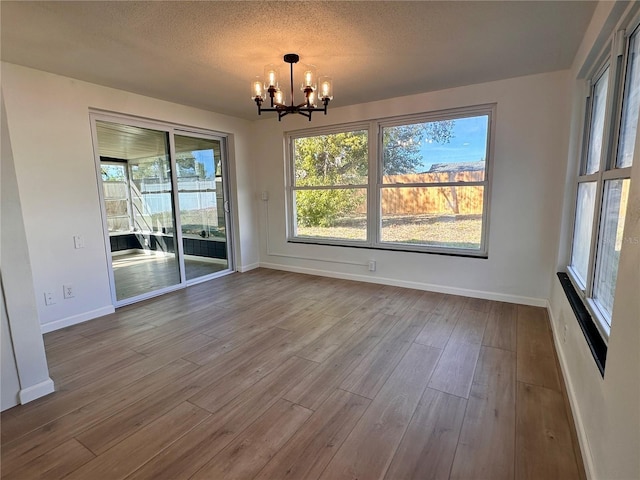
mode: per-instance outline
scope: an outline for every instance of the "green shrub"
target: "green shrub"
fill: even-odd
[[[363,195],[354,195],[352,190],[303,190],[296,192],[296,203],[298,224],[302,226],[309,227],[315,226],[328,227],[334,226],[337,220],[354,212],[364,201]]]

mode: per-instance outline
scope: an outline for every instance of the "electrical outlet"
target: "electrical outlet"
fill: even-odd
[[[563,326],[563,337],[562,339],[563,343],[566,343],[567,337],[568,327],[566,323]]]
[[[374,260],[370,260],[368,264],[369,271],[374,272],[372,271],[376,271],[376,261]]]
[[[74,289],[72,284],[66,284],[64,285],[63,286],[63,295],[64,299],[74,298],[75,294]]]
[[[55,298],[53,292],[46,292],[44,293],[45,301],[45,305],[50,306],[48,305],[52,305],[56,303]]]

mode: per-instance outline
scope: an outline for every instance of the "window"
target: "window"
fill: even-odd
[[[410,245],[457,250],[483,251],[483,216],[487,186],[486,164],[489,124],[489,114],[382,127],[382,180],[379,185],[379,197],[381,201],[381,243],[388,244]]]
[[[490,149],[495,104],[408,117],[385,119],[362,125],[336,127],[331,131],[309,130],[289,134],[289,171],[288,186],[289,216],[288,237],[290,241],[487,257],[487,243]]]
[[[615,35],[609,46],[611,53],[591,78],[591,87],[588,95],[581,169],[577,179],[576,205],[571,256],[568,274],[580,300],[590,315],[600,336],[606,341],[610,331],[620,252],[624,241],[623,233],[640,104],[640,29],[636,24],[626,36],[624,30]]]
[[[300,238],[331,239],[366,241],[367,237],[366,212],[367,208],[368,158],[368,130],[352,130],[343,132],[297,138],[293,139],[293,202],[295,206],[295,218],[293,235]]]

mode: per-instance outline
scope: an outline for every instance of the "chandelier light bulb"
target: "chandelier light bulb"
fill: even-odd
[[[333,82],[331,78],[327,76],[322,76],[319,80],[319,96],[321,100],[328,99],[333,99]]]
[[[257,98],[262,99],[266,98],[264,96],[263,82],[262,79],[258,76],[251,82],[251,97],[254,101]]]
[[[284,93],[280,90],[277,90],[275,93],[274,100],[276,104],[284,105],[285,103],[285,97]]]
[[[265,80],[264,85],[265,91],[272,87],[277,89],[279,85],[279,79],[278,70],[276,66],[272,64],[265,66],[265,74],[264,76]]]
[[[301,90],[304,91],[308,89],[316,90],[317,86],[316,81],[317,76],[316,73],[316,67],[312,65],[305,65],[304,68],[303,79],[301,87]]]

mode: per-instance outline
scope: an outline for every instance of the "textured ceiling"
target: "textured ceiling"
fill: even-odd
[[[249,98],[249,82],[268,62],[284,65],[281,55],[291,52],[298,53],[303,63],[317,64],[319,72],[333,76],[335,84],[335,98],[331,105],[341,106],[487,81],[569,68],[595,7],[595,2],[563,1],[509,1],[317,2],[147,1],[81,1],[17,2],[1,1],[1,60],[104,85],[243,118],[256,119],[255,106]]]

